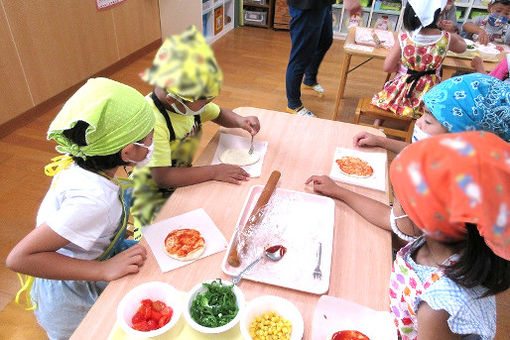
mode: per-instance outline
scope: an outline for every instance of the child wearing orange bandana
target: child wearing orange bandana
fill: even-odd
[[[391,165],[390,174],[398,204],[405,214],[396,220],[394,228],[404,235],[423,234],[398,252],[390,279],[390,308],[402,339],[451,339],[454,335],[473,336],[478,339],[491,339],[495,337],[496,323],[495,295],[509,288],[510,280],[510,145],[493,134],[479,131],[443,135],[426,139],[413,144],[403,150]]]

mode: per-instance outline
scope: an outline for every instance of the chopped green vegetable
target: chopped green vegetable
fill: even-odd
[[[221,279],[218,278],[210,283],[203,283],[203,286],[207,288],[205,292],[197,294],[191,305],[190,312],[192,319],[199,324],[206,327],[214,328],[222,326],[234,319],[238,312],[237,300],[233,290],[233,285],[229,286],[223,286]]]

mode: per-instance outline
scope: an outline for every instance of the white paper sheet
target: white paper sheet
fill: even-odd
[[[227,242],[225,238],[213,221],[202,208],[201,208],[159,222],[143,228],[142,230],[144,237],[149,245],[162,271],[165,272],[178,268],[208,256],[222,251],[227,248]],[[198,230],[202,235],[206,244],[203,254],[197,260],[183,262],[172,258],[164,251],[164,242],[167,235],[174,229],[189,228]]]
[[[390,313],[386,311],[377,311],[350,301],[331,296],[323,295],[319,300],[315,309],[312,326],[312,335],[311,340],[322,340],[329,339],[333,333],[343,330],[356,330],[361,332],[367,336],[372,340],[397,340],[396,328]]]
[[[332,161],[332,165],[330,175],[331,178],[338,181],[352,184],[382,191],[386,191],[386,180],[387,158],[386,152],[364,152],[362,151],[337,147]],[[369,163],[374,170],[373,175],[367,178],[359,178],[347,175],[340,171],[340,169],[336,162],[336,160],[344,156],[348,156],[357,157]]]
[[[218,145],[211,164],[213,165],[217,164],[221,164],[219,159],[219,155],[224,151],[231,148],[242,148],[249,149],[250,147],[251,137],[242,137],[234,135],[221,133]],[[260,177],[262,171],[262,167],[265,155],[267,151],[268,145],[268,141],[259,141],[255,135],[254,142],[254,151],[260,153],[260,158],[258,162],[254,164],[247,166],[242,167],[245,171],[249,173],[251,177]]]

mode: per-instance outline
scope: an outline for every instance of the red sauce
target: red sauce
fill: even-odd
[[[333,334],[331,338],[331,340],[369,340],[369,338],[361,332],[353,330],[343,330],[345,331],[340,331]]]
[[[273,253],[277,253],[279,249],[280,254],[280,257],[283,257],[287,250],[284,246],[280,245],[274,245],[276,246],[272,246],[266,249],[267,252]]]

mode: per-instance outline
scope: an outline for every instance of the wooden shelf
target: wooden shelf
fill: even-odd
[[[266,4],[265,5],[252,3],[243,3],[243,7],[251,7],[264,8],[269,9],[270,7],[270,5]]]
[[[247,26],[251,26],[265,28],[270,29],[273,25],[274,0],[267,0],[268,4],[259,4],[247,2],[243,2],[243,10],[248,10],[256,11],[256,9],[260,9],[257,11],[265,14],[266,18],[266,22],[265,24],[254,22],[247,21],[245,17],[243,21],[243,25]]]

